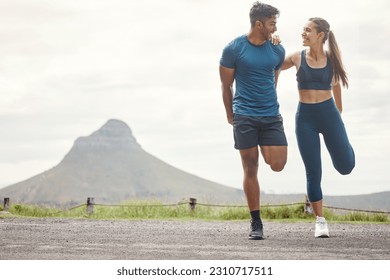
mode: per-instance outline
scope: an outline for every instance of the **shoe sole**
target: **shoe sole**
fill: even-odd
[[[252,240],[263,240],[264,238],[265,237],[255,236],[249,236],[249,239]]]
[[[329,236],[327,235],[322,235],[318,236],[315,236],[315,238],[329,238]]]
[[[317,236],[314,237],[316,238],[329,238],[329,234],[324,233],[322,234],[321,234]]]

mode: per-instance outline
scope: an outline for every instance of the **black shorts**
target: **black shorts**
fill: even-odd
[[[281,115],[275,116],[247,116],[236,114],[235,113],[233,121],[233,128],[234,134],[235,148],[240,150],[245,149],[251,148],[257,146],[287,146],[287,140],[284,131],[283,123],[283,119]]]

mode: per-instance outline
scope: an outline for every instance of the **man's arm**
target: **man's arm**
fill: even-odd
[[[235,70],[230,68],[225,67],[220,65],[219,69],[221,82],[221,86],[223,102],[225,107],[227,119],[229,124],[233,124],[233,85],[235,73]]]

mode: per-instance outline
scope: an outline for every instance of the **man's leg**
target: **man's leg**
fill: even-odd
[[[261,151],[265,162],[270,166],[273,171],[278,172],[282,171],[287,161],[287,146],[261,146]]]
[[[259,155],[258,146],[248,149],[240,150],[240,152],[244,174],[243,179],[243,186],[244,190],[247,200],[248,206],[250,211],[254,211],[259,210],[260,202],[260,190],[257,176],[258,172],[258,161]]]
[[[251,216],[251,220],[249,238],[252,239],[259,240],[263,239],[263,226],[260,215],[260,189],[257,176],[258,170],[258,165],[259,151],[257,146],[248,149],[240,150],[240,152],[244,173],[243,184],[246,197]]]

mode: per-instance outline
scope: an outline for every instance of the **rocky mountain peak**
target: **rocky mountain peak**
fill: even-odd
[[[113,149],[119,149],[128,148],[126,149],[140,148],[140,146],[137,142],[131,131],[130,127],[124,122],[116,119],[110,119],[98,130],[94,132],[89,136],[85,137],[79,137],[75,142],[74,147],[80,149],[88,149],[93,148],[106,149],[104,148]]]
[[[119,138],[123,137],[134,138],[135,141],[135,139],[132,134],[130,127],[124,122],[116,119],[110,119],[97,131],[91,135],[97,134],[104,137],[104,136],[109,137],[119,137]]]
[[[201,178],[176,168],[168,164],[143,150],[136,140],[127,124],[119,120],[110,119],[100,128],[88,136],[80,137],[75,141],[71,149],[59,164],[48,170],[25,180],[0,190],[0,197],[9,197],[14,201],[43,204],[78,204],[85,201],[86,197],[94,197],[96,201],[103,203],[115,203],[135,199],[156,199],[175,201],[188,197],[203,198],[214,202],[223,201],[241,201],[243,192],[237,189],[230,188]]]

